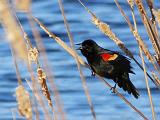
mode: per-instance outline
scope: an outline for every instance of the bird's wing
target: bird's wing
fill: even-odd
[[[99,52],[100,57],[106,62],[112,61],[117,59],[119,55],[119,53],[117,52],[112,51],[108,50],[101,50],[103,51]]]
[[[110,63],[110,64],[119,69],[123,69],[121,70],[125,72],[135,73],[130,69],[132,68],[130,64],[130,62],[128,58],[120,54],[120,53],[108,50],[105,50],[99,53],[99,54],[103,61],[106,62]]]

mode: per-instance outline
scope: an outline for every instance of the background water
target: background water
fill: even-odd
[[[55,41],[51,39],[39,28],[41,35],[44,42],[50,62],[51,67],[55,76],[56,84],[58,87],[64,106],[65,111],[67,115],[68,120],[91,120],[92,118],[90,110],[87,101],[77,69],[76,64],[72,57],[61,48]],[[83,67],[84,74],[87,79],[87,83],[97,116],[97,120],[138,120],[142,119],[141,117],[123,102],[120,98],[113,94],[111,92],[108,88],[96,78],[90,76],[91,74],[89,70]],[[0,28],[0,96],[0,120],[8,120],[12,119],[12,114],[11,109],[15,109],[17,104],[16,99],[14,95],[15,89],[17,86],[17,81],[10,49],[5,37],[4,31]],[[120,51],[120,49],[116,46],[114,42],[104,36],[91,22],[91,17],[82,7],[76,0],[63,0],[64,5],[66,14],[75,42],[76,43],[82,42],[85,38],[86,39],[90,38],[95,40],[99,44],[104,47],[109,49],[114,50]],[[138,56],[139,52],[138,49],[137,44],[128,27],[116,6],[112,0],[88,0],[86,4],[100,19],[109,24],[112,29],[117,35],[134,54],[136,59],[139,61],[141,61]],[[69,42],[60,12],[58,4],[56,0],[33,0],[32,8],[33,14],[43,22],[49,29],[51,31],[55,33],[69,45]],[[120,92],[139,109],[150,119],[152,119],[151,111],[147,92],[143,73],[137,66],[133,61],[131,61],[135,71],[136,75],[131,75],[131,79],[134,84],[138,89],[140,93],[140,97],[138,100],[119,89]],[[159,114],[160,106],[159,101],[160,95],[158,94],[159,90],[155,88],[151,81],[149,82],[153,98],[157,120],[160,119],[160,112]],[[147,36],[136,8],[135,10],[136,17],[140,34],[147,44],[151,51],[152,51],[148,36]],[[19,13],[18,16],[25,30],[29,35],[29,37],[33,39],[30,26],[24,13]],[[128,6],[125,0],[119,0],[119,2],[122,6],[128,16],[131,18],[131,14]],[[20,67],[25,86],[29,89],[25,82],[24,78],[29,78],[29,76],[22,64]],[[15,110],[16,118],[23,119],[22,117],[18,117],[16,109]],[[157,1],[155,0],[156,6],[158,6]],[[111,81],[110,83],[114,85]],[[41,117],[43,120],[43,115]]]

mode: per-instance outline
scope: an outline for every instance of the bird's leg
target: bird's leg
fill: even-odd
[[[91,71],[91,76],[94,76],[95,78],[95,75],[94,71]]]
[[[112,90],[112,93],[115,93],[116,85],[116,83],[113,87],[112,86],[110,90]]]

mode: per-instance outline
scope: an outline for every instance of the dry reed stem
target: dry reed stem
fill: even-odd
[[[148,77],[147,77],[145,65],[143,56],[141,47],[139,45],[140,57],[141,55],[142,64],[144,71],[145,80],[148,93],[148,95],[150,103],[152,114],[152,119],[155,120],[156,120],[155,117],[155,112],[153,103],[152,98],[152,97],[149,85],[148,81]]]
[[[74,52],[71,48],[66,45],[59,37],[57,37],[46,28],[47,27],[43,25],[39,20],[34,17],[33,18],[38,25],[39,23],[39,25],[44,31],[45,32],[50,36],[48,37],[54,38],[52,39],[56,39],[54,40],[67,51],[71,56],[75,58],[74,54],[73,54]],[[128,105],[140,115],[144,120],[148,120],[146,116],[133,105],[121,94],[116,90],[115,89],[116,94],[124,101],[128,104],[126,105]],[[104,84],[107,85],[111,90],[112,86],[101,77],[96,74],[96,76],[98,76],[102,82],[106,83]],[[86,63],[85,64],[85,67],[89,68],[89,65],[82,60],[82,59],[79,55],[78,57],[78,61],[79,59],[80,62],[79,57],[82,61],[79,63],[82,63],[82,65],[84,65],[83,63]],[[57,39],[59,40],[56,40]]]
[[[22,85],[22,83],[21,76],[19,71],[18,66],[16,59],[16,57],[14,53],[15,53],[13,49],[11,47],[11,52],[13,59],[15,67],[17,79],[18,79],[18,84],[21,85]]]
[[[137,31],[133,31],[134,37],[135,37],[137,41],[139,46],[142,50],[148,59],[152,64],[154,67],[159,73],[160,75],[160,71],[158,67],[154,62],[155,61],[153,57],[151,55],[147,48],[142,39],[139,35]],[[159,87],[160,85],[160,84],[158,84],[160,81],[155,80],[154,81],[155,84],[157,84],[155,85]],[[156,81],[156,83],[155,82]]]
[[[117,0],[114,0],[114,1],[119,9],[121,13],[124,17],[127,23],[130,28],[131,31],[134,31],[134,29],[129,19],[125,14],[123,10]],[[133,8],[130,6],[132,11],[133,11]],[[128,4],[130,5],[130,3]],[[130,0],[128,0],[128,1],[129,1]],[[134,22],[135,22],[135,21],[134,20]]]
[[[21,28],[23,32],[24,39],[25,39],[28,46],[28,50],[29,48],[33,48],[33,47],[27,34],[23,29],[22,25]],[[21,24],[20,23],[20,25],[21,25]]]
[[[2,24],[6,32],[6,35],[8,38],[12,48],[14,49],[16,55],[22,59],[26,61],[27,59],[27,54],[26,54],[27,52],[25,44],[23,40],[23,38],[21,34],[21,31],[14,16],[9,8],[9,6],[7,0],[0,0],[0,21]]]
[[[30,8],[32,0],[15,0],[14,1],[13,0],[15,7],[18,12],[27,12]]]
[[[54,34],[49,31],[38,19],[32,16],[32,17],[35,21],[36,22],[40,25],[40,26],[49,36],[51,38],[55,39],[55,41],[59,44],[70,54],[74,57],[75,57],[75,54],[73,50],[64,43],[66,42],[64,42],[58,37]],[[78,56],[78,59],[81,64],[85,66],[88,66],[87,63],[84,62],[82,58]]]
[[[18,104],[18,108],[19,112],[22,116],[25,116],[27,120],[31,120],[32,118],[32,109],[30,100],[28,91],[26,90],[25,89],[22,85],[19,85],[16,89],[16,96]]]
[[[32,91],[38,102],[42,108],[44,112],[44,115],[47,120],[52,120],[49,118],[51,118],[49,114],[49,112],[45,106],[44,102],[39,93],[37,89],[37,87],[35,84],[34,86],[32,82],[32,84],[26,79],[25,79],[28,85]],[[33,73],[33,72],[30,67],[29,70],[32,81],[35,80]]]
[[[67,32],[70,42],[72,50],[74,51],[74,56],[76,57],[74,57],[76,61],[77,67],[79,71],[81,80],[82,80],[82,84],[85,92],[86,98],[87,96],[88,103],[92,113],[94,120],[96,120],[96,115],[92,101],[90,95],[89,90],[87,85],[86,80],[83,74],[80,64],[78,60],[78,55],[75,50],[74,41],[70,31],[69,25],[66,18],[63,5],[61,0],[58,0],[60,9],[61,11],[62,17],[63,15],[64,22]]]
[[[148,120],[148,118],[139,110],[133,105],[120,93],[119,93],[117,89],[114,90],[114,91],[116,95],[120,97],[125,103],[138,113],[144,120]],[[112,88],[112,86],[108,83],[105,81],[105,79],[100,76],[96,74],[96,75],[99,79],[100,80],[104,83],[106,84],[104,85],[106,85],[110,88]]]
[[[38,82],[41,86],[42,93],[46,98],[48,102],[48,104],[51,108],[54,114],[54,118],[56,118],[53,120],[57,120],[57,117],[55,116],[57,116],[53,107],[53,106],[50,94],[48,88],[46,81],[46,74],[41,68],[39,64],[38,57],[38,51],[35,47],[33,48],[29,48],[28,52],[29,56],[29,61],[30,59],[29,64],[32,62],[35,62],[37,65],[37,70]]]
[[[157,59],[155,62],[155,58],[153,57],[152,56],[150,52],[149,51],[149,50],[145,44],[140,36],[139,37],[137,26],[136,28],[137,24],[136,26],[136,21],[134,13],[134,10],[132,9],[131,8],[132,12],[132,16],[134,23],[135,28],[134,31],[131,30],[138,43],[139,46],[142,50],[146,56],[147,58],[151,63],[154,67],[156,71],[160,74],[160,69],[159,68],[155,63],[156,61],[158,61]],[[149,0],[147,0],[147,1],[151,8],[152,6],[153,8],[152,2]],[[160,81],[156,81],[159,79],[155,79],[157,85],[159,86],[160,84],[159,85]],[[153,25],[155,23],[153,20]],[[152,17],[153,19],[155,18],[153,17]]]
[[[24,30],[20,22],[18,20],[19,25],[20,25],[21,29],[21,30],[23,33],[24,38],[26,41],[28,48],[28,62],[31,66],[31,62],[32,62],[36,63],[38,67],[37,66],[38,79],[39,81],[38,82],[40,83],[43,95],[45,96],[48,101],[48,105],[52,108],[50,109],[53,109],[52,100],[51,102],[50,94],[48,90],[48,87],[46,83],[46,76],[44,72],[40,67],[38,57],[39,59],[39,53],[36,47],[33,47],[27,34]],[[17,21],[18,19],[17,17]]]
[[[48,59],[46,53],[45,47],[43,45],[41,37],[38,31],[37,30],[36,28],[35,30],[35,25],[33,19],[31,17],[32,15],[30,10],[28,14],[28,19],[32,29],[33,34],[35,38],[35,39],[38,49],[42,51],[41,53],[44,59],[42,59],[42,60],[45,65],[44,64],[44,69],[48,75],[48,80],[50,83],[50,84],[53,89],[54,95],[55,105],[57,109],[59,114],[61,114],[58,116],[60,116],[62,120],[65,120],[66,118],[65,111],[64,113],[63,106],[62,101],[61,101],[59,93],[57,88],[54,82],[54,78],[51,72],[51,68],[50,68]],[[56,120],[57,118],[56,111],[52,109],[55,114],[54,116]]]
[[[146,0],[149,7],[152,18],[152,21],[153,25],[155,21],[155,17],[152,10],[153,8],[153,0]]]
[[[149,51],[149,50],[142,39],[139,35],[137,30],[136,30],[132,32],[134,33],[133,34],[137,41],[139,46],[140,46],[147,58],[152,64],[157,71],[159,71],[159,69],[157,65],[153,62],[155,62],[155,59],[154,59]],[[159,72],[159,73],[160,73],[160,72]]]
[[[156,17],[153,12],[154,7],[153,2],[153,0],[147,0],[147,4],[150,10],[150,11],[152,18],[150,20],[151,24],[152,22],[153,29],[157,37],[158,37],[157,40],[159,39],[159,41],[156,42],[159,44],[160,47],[160,38],[158,31],[158,29],[155,18]],[[159,58],[160,60],[160,55]],[[158,55],[157,54],[157,56],[158,56]]]
[[[38,82],[40,83],[42,91],[42,93],[46,98],[48,100],[48,104],[51,108],[54,114],[54,120],[58,120],[57,119],[56,115],[57,116],[53,107],[49,91],[48,92],[48,87],[46,83],[46,78],[47,77],[43,78],[44,77],[43,75],[45,74],[44,71],[40,71],[43,69],[40,69],[40,66],[38,58],[39,58],[39,53],[36,47],[33,47],[29,38],[27,34],[24,30],[20,22],[19,23],[19,24],[21,28],[21,29],[23,32],[24,39],[26,40],[26,43],[28,47],[28,60],[29,60],[28,62],[31,66],[31,62],[33,62],[37,64],[37,73],[40,73],[36,75],[39,75],[38,78],[39,81]]]
[[[155,64],[155,60],[153,56],[152,58],[151,52],[150,54],[149,50],[145,44],[140,36],[139,36],[137,28],[136,21],[134,14],[134,10],[131,8],[132,15],[134,23],[134,28],[132,25],[130,21],[119,4],[117,0],[114,0],[117,6],[124,17],[125,19],[128,24],[128,26],[129,26],[132,33],[136,39],[138,43],[138,44],[141,48],[144,53],[149,61],[150,61],[156,70],[159,71],[159,69],[157,65]],[[151,77],[151,79],[158,88],[159,88],[160,84],[157,84],[160,82],[156,80],[153,80]],[[143,71],[143,68],[142,69]]]
[[[35,97],[32,97],[32,103],[33,113],[35,117],[35,120],[40,120],[40,115],[38,107],[38,104]]]
[[[17,59],[14,49],[11,48],[11,52],[13,57],[16,70],[16,73],[18,80],[19,85],[23,85],[22,84],[20,73],[18,69],[18,66],[16,60]],[[17,18],[17,20],[17,25],[19,22]],[[21,28],[21,29],[23,33],[23,29]],[[20,27],[21,27],[23,26],[20,25],[19,23]],[[16,14],[15,17],[16,19]],[[21,47],[20,45],[19,47]],[[28,109],[29,109],[29,108],[28,107]],[[23,112],[23,111],[22,110],[22,112]],[[37,112],[37,111],[36,110],[36,112]]]
[[[147,31],[151,41],[154,49],[157,55],[160,56],[160,45],[158,43],[159,39],[158,41],[159,38],[155,32],[155,30],[148,19],[145,9],[144,9],[142,1],[138,0],[135,0],[137,7],[141,15],[142,19],[142,20]]]
[[[16,88],[16,96],[18,104],[18,110],[21,115],[26,117],[26,119],[31,120],[32,118],[32,108],[29,96],[29,94],[25,89],[22,84],[21,76],[19,71],[18,66],[16,59],[15,53],[13,49],[11,49],[11,51],[14,62],[16,73],[16,74],[18,81],[19,86]]]
[[[95,14],[92,13],[81,1],[82,0],[78,0],[80,3],[85,9],[88,13],[92,15],[92,18],[93,22],[100,30],[101,31],[112,40],[118,45],[121,50],[125,52],[126,55],[133,59],[138,66],[143,70],[143,68],[140,63],[136,60],[131,52],[131,51],[128,50],[120,39],[117,37],[116,36],[111,30],[109,26],[108,24],[107,26],[107,24],[100,21],[95,15]],[[160,88],[160,87],[148,73],[147,72],[148,77],[152,80],[157,87]]]
[[[51,118],[49,114],[49,112],[46,108],[44,102],[39,93],[37,87],[38,89],[37,84],[34,74],[33,70],[30,64],[28,62],[27,66],[28,72],[29,70],[30,77],[32,81],[32,87],[30,83],[28,83],[30,82],[26,80],[30,88],[34,94],[36,98],[41,106],[44,112],[45,118],[48,120],[52,120],[49,118]]]

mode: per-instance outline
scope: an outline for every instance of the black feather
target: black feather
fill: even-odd
[[[130,80],[129,75],[128,73],[121,73],[123,74],[119,75],[118,76],[115,80],[114,78],[114,82],[118,84],[119,87],[123,89],[123,90],[129,92],[127,93],[131,94],[136,98],[138,98],[140,96],[137,89],[135,87]]]

